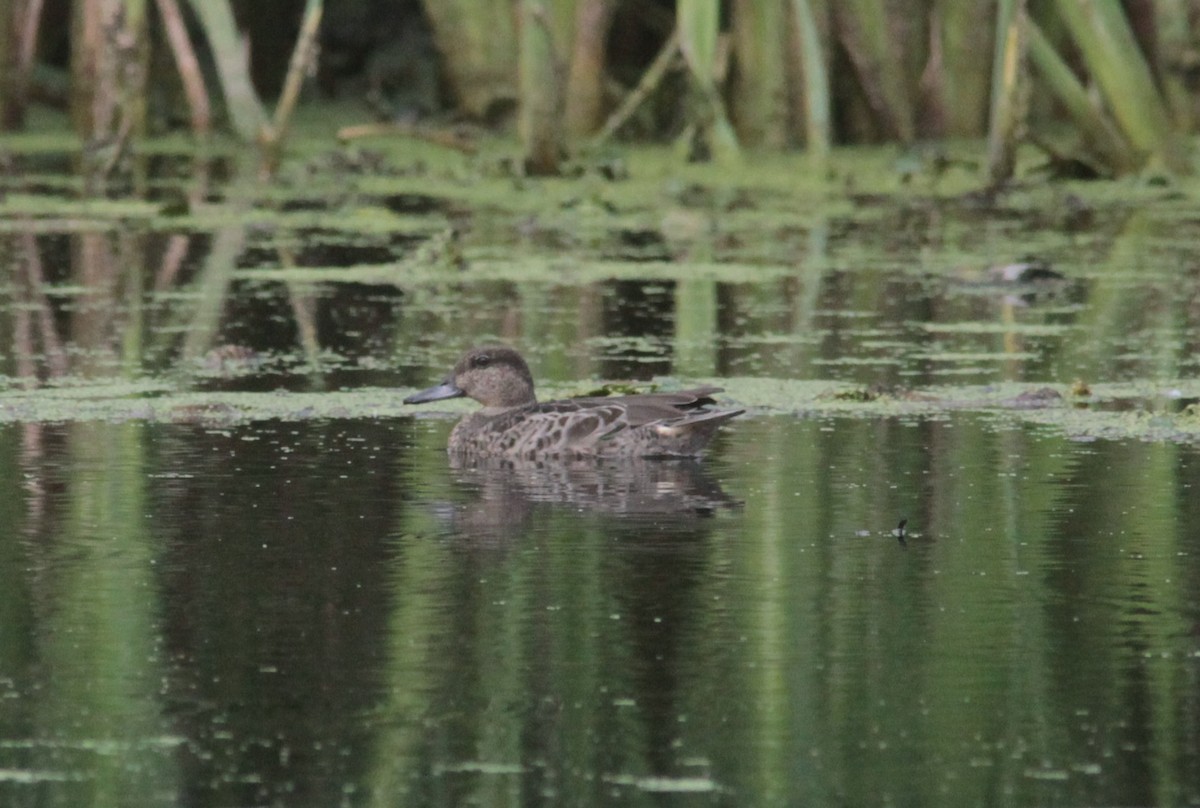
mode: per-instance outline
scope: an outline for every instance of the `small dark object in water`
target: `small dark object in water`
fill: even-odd
[[[1076,157],[1060,157],[1051,159],[1040,168],[1044,171],[1054,180],[1067,180],[1090,181],[1106,178],[1105,172],[1086,160]]]
[[[1062,272],[1056,269],[1045,259],[1035,256],[1026,256],[1009,263],[990,266],[980,272],[967,270],[960,273],[964,289],[976,288],[977,292],[989,295],[1003,295],[1006,302],[1018,306],[1026,306],[1071,295],[1077,288],[1077,284]]]
[[[1107,171],[1084,156],[1064,153],[1046,140],[1030,135],[1030,141],[1047,155],[1047,161],[1034,169],[1047,175],[1051,180],[1081,180],[1088,181],[1101,179],[1109,175]]]
[[[907,519],[905,518],[900,520],[897,528],[892,531],[893,535],[898,539],[899,544],[903,547],[907,547],[906,536],[906,531]]]
[[[1095,216],[1095,209],[1086,201],[1074,194],[1067,194],[1063,201],[1063,227],[1067,230],[1072,232],[1086,230],[1094,224]]]
[[[873,388],[854,388],[852,389],[838,392],[834,394],[834,400],[864,403],[877,400],[881,394],[880,390]]]
[[[209,373],[224,376],[242,375],[255,371],[260,368],[263,363],[263,357],[255,350],[246,346],[234,344],[224,344],[212,348],[203,358],[201,363],[204,370]]]
[[[617,234],[621,246],[637,250],[657,249],[664,245],[664,238],[659,231],[651,229],[621,229]]]
[[[1010,264],[992,267],[988,271],[989,276],[995,281],[1005,283],[1036,283],[1050,281],[1062,281],[1065,276],[1052,268],[1046,260],[1033,256],[1027,256],[1021,260]]]
[[[629,177],[629,169],[627,164],[622,158],[614,158],[599,162],[594,168],[597,173],[604,179],[612,182],[627,180]]]
[[[1063,402],[1063,395],[1052,387],[1042,387],[1025,391],[1002,402],[1013,409],[1037,409],[1058,406]]]

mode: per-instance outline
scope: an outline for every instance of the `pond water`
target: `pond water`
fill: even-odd
[[[179,214],[174,203],[208,181],[159,179],[142,202],[81,203],[67,174],[10,175],[0,207],[0,335],[0,663],[0,803],[16,805],[1042,805],[1200,805],[1200,360],[1199,205],[1173,189],[1124,188],[1146,204],[1091,199],[1088,217],[1064,219],[1060,186],[983,208],[945,197],[784,196],[777,185],[737,192],[633,165],[644,187],[481,179],[509,190],[502,205],[450,170],[383,168],[316,172],[284,189],[217,184]],[[404,408],[401,397],[440,378],[461,349],[483,338],[504,338],[527,353],[544,397],[591,391],[604,381],[723,384],[722,401],[749,409],[723,429],[703,460],[511,463],[450,460],[443,449],[461,402]],[[1022,283],[986,271],[1034,251],[1054,276]],[[783,172],[770,165],[747,171],[763,183]],[[46,159],[26,143],[16,160]]]
[[[451,468],[443,452],[448,422],[404,418],[258,422],[230,427],[91,423],[9,426],[0,435],[6,473],[0,637],[0,790],[7,804],[637,804],[670,801],[704,804],[1193,804],[1200,800],[1200,554],[1195,547],[1200,460],[1194,447],[1115,441],[1072,442],[1036,426],[996,423],[977,416],[910,420],[750,416],[728,427],[706,461]],[[900,516],[909,519],[904,544],[892,533]]]

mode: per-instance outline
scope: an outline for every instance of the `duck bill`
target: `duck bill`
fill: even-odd
[[[416,393],[403,399],[403,404],[417,404],[453,398],[465,396],[463,391],[448,381],[441,384]]]

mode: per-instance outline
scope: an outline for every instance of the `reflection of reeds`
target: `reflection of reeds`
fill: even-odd
[[[32,232],[26,231],[19,236],[19,248],[24,271],[16,276],[17,283],[14,297],[19,304],[14,309],[14,351],[17,364],[17,374],[29,386],[35,385],[38,375],[35,361],[39,342],[45,361],[47,374],[52,378],[66,376],[67,362],[61,339],[55,327],[53,312],[45,293],[45,278],[36,238]]]
[[[189,233],[177,233],[169,236],[159,267],[154,276],[154,291],[159,294],[165,292],[175,286],[176,280],[190,249],[193,239]],[[195,181],[189,190],[187,195],[189,207],[193,209],[207,196],[210,186],[211,164],[207,159],[199,158],[192,162],[192,168]]]
[[[181,312],[180,319],[186,319],[185,337],[180,356],[180,362],[194,362],[212,347],[219,331],[222,313],[229,297],[228,290],[231,284],[237,259],[243,249],[245,237],[245,227],[232,226],[218,230],[215,234],[209,254],[192,287],[197,295],[194,306],[187,312]]]
[[[285,280],[289,303],[294,317],[300,343],[310,370],[315,375],[320,373],[320,348],[317,329],[317,296],[312,286]],[[281,267],[292,268],[298,264],[291,249],[281,246],[277,250]]]
[[[107,233],[84,232],[76,237],[72,258],[73,279],[86,290],[78,299],[71,313],[70,339],[80,350],[73,362],[72,372],[84,378],[94,378],[111,374],[117,363],[117,338],[125,333],[127,307],[119,304],[121,267],[127,263],[139,268],[142,262],[125,251],[132,245],[127,241]]]
[[[122,365],[128,373],[135,376],[141,366],[144,329],[141,274],[144,263],[144,235],[85,232],[73,236],[70,268],[72,281],[83,289],[65,307],[68,317],[65,335],[59,333],[55,310],[46,292],[48,286],[36,236],[30,229],[15,236],[20,270],[14,275],[13,348],[16,373],[25,387],[36,387],[40,378],[60,379],[71,374],[85,378],[111,375]],[[70,352],[64,346],[64,340],[70,343]]]

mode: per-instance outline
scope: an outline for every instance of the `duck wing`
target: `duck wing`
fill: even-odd
[[[643,455],[689,455],[697,452],[721,423],[743,411],[702,409],[715,401],[709,395],[720,390],[715,387],[703,387],[683,391],[612,397],[589,397],[537,403],[499,416],[489,424],[490,432],[504,436],[502,453],[522,456],[616,454]]]
[[[711,396],[724,388],[712,386],[703,386],[686,390],[611,397],[590,397],[565,400],[563,404],[576,404],[582,409],[604,409],[615,407],[622,409],[619,418],[627,427],[634,427],[682,418],[694,411],[717,403]]]

